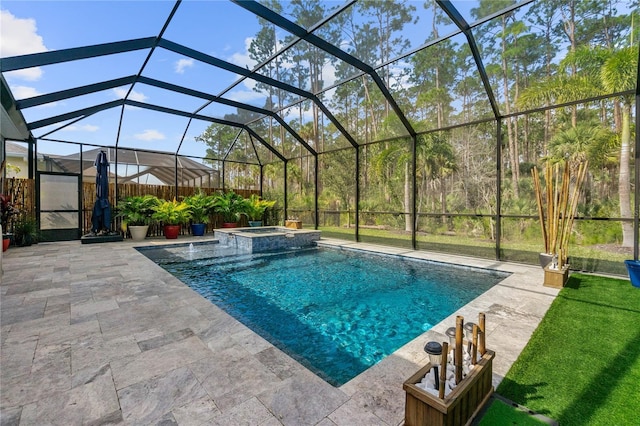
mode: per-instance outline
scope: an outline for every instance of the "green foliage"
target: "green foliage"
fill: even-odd
[[[184,201],[189,207],[192,222],[197,224],[202,223],[207,223],[210,215],[213,211],[214,196],[204,194],[201,190],[195,194],[184,198]]]
[[[248,218],[253,221],[258,221],[262,220],[266,209],[271,208],[275,205],[275,201],[262,200],[258,195],[252,194],[249,199],[246,200],[245,211]]]
[[[562,425],[592,425],[629,424],[630,420],[636,418],[640,403],[637,398],[640,379],[640,342],[637,325],[640,321],[640,290],[631,286],[629,281],[579,274],[572,274],[566,287],[560,292],[517,360],[512,366],[497,390],[499,394],[531,409],[552,418]]]
[[[180,225],[188,223],[191,217],[190,209],[188,204],[184,202],[179,202],[174,199],[171,201],[161,200],[159,204],[154,207],[153,219],[163,223],[163,225]]]
[[[213,211],[218,214],[222,215],[224,221],[229,223],[238,222],[242,215],[246,215],[247,209],[247,202],[241,195],[237,194],[234,191],[230,191],[225,193],[215,195],[213,203]]]
[[[14,238],[16,245],[21,246],[28,246],[32,244],[37,242],[38,238],[38,226],[37,221],[33,218],[26,215],[22,215],[18,221],[14,223]]]
[[[146,195],[142,196],[128,196],[117,204],[117,216],[122,218],[124,223],[132,226],[149,225],[153,223],[153,216],[155,209],[161,201],[156,197],[152,195]]]

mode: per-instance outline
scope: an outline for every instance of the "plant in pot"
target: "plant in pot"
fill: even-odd
[[[17,246],[30,246],[35,243],[37,243],[38,235],[38,226],[36,220],[28,215],[24,214],[14,225],[14,241]]]
[[[175,198],[171,201],[161,200],[159,204],[154,208],[154,212],[152,218],[162,223],[165,237],[168,239],[176,239],[180,231],[181,225],[188,223],[191,217],[191,213],[188,204],[183,201],[179,203]]]
[[[544,176],[545,186],[543,190],[536,166],[532,170],[540,223],[544,244],[544,253],[540,253],[540,262],[545,271],[545,285],[556,287],[562,287],[568,278],[568,247],[581,190],[587,171],[587,162],[578,162],[572,166],[565,160],[563,171],[560,171],[560,163],[553,165],[547,162],[545,166]],[[572,168],[575,172],[572,177]],[[558,274],[562,275],[559,279]]]
[[[246,215],[247,203],[244,197],[230,190],[229,192],[216,195],[213,202],[213,212],[223,216],[223,221],[222,228],[230,228],[237,227],[237,223],[240,219],[242,215]]]
[[[207,195],[201,191],[191,196],[185,197],[184,201],[189,207],[191,214],[191,227],[192,235],[197,236],[203,236],[206,230],[206,226],[209,220],[209,216],[213,210],[213,205],[214,197],[210,195]]]
[[[160,201],[156,196],[150,195],[142,196],[130,196],[123,199],[117,206],[118,216],[123,218],[123,229],[128,228],[133,241],[140,241],[145,240],[149,226],[154,222],[153,216],[155,207],[159,205]]]
[[[276,201],[269,201],[261,199],[258,195],[252,194],[249,199],[246,200],[246,214],[248,218],[249,222],[249,226],[262,226],[262,222],[265,211],[275,205]]]
[[[19,209],[13,203],[10,196],[4,194],[0,194],[0,222],[2,235],[3,251],[7,250],[11,242],[12,235],[9,233],[10,225],[14,217],[20,213]]]

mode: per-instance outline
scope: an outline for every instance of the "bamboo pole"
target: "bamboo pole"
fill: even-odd
[[[473,327],[472,337],[471,354],[470,352],[471,359],[471,363],[472,365],[476,365],[477,361],[477,352],[478,336],[478,332],[479,328],[477,324],[474,324]]]
[[[456,316],[456,337],[455,358],[455,377],[456,385],[462,381],[462,363],[463,341],[463,330],[464,320],[462,316]]]
[[[482,313],[479,313],[478,323],[480,334],[479,344],[478,351],[479,349],[481,356],[482,354],[483,357],[486,352],[486,342],[485,319],[485,313],[481,312]]]
[[[549,241],[545,219],[544,215],[543,198],[539,175],[537,167],[532,168],[532,173],[534,180],[534,186],[538,210],[539,219],[544,242],[544,253],[549,253]]]
[[[445,394],[446,382],[447,371],[448,357],[448,353],[449,349],[448,346],[448,342],[442,342],[442,355],[440,368],[439,387],[439,398],[444,399]]]

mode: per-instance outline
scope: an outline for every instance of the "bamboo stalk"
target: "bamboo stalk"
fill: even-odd
[[[462,381],[462,361],[463,339],[463,330],[464,320],[462,316],[456,316],[456,337],[455,358],[455,377],[456,385]]]
[[[478,333],[479,329],[477,324],[473,325],[472,339],[471,354],[470,352],[471,359],[471,363],[472,365],[476,365],[477,361],[477,351],[478,337]]]
[[[486,343],[485,320],[485,313],[481,312],[479,315],[478,320],[478,324],[480,332],[479,346],[478,349],[483,357],[486,352]]]
[[[448,346],[448,342],[442,342],[442,355],[440,368],[439,387],[439,398],[443,399],[445,395],[446,379],[447,372],[448,354],[449,349]]]
[[[584,161],[586,162],[580,164],[576,179],[575,185],[573,191],[571,198],[569,212],[569,220],[567,226],[567,231],[565,236],[564,247],[568,248],[569,241],[571,232],[575,218],[580,192],[583,182],[585,178],[588,167],[588,162]]]
[[[547,229],[545,221],[543,203],[543,199],[540,181],[539,174],[536,166],[532,170],[534,181],[535,192],[538,208],[538,212],[540,224],[544,242],[544,253],[549,253],[549,241],[547,233]]]

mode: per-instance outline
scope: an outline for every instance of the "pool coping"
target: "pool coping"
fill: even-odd
[[[210,237],[173,240],[150,239],[141,243],[125,242],[81,246],[79,242],[53,243],[6,251],[0,296],[2,303],[2,388],[0,404],[3,419],[17,418],[24,424],[40,424],[56,417],[71,424],[93,421],[144,423],[171,420],[179,424],[319,424],[323,426],[362,424],[397,425],[403,422],[404,406],[403,382],[425,364],[424,342],[440,339],[459,313],[471,322],[480,311],[487,314],[487,347],[495,352],[493,383],[497,385],[522,350],[559,290],[542,287],[543,270],[531,266],[323,238],[319,244],[502,270],[513,274],[438,324],[339,388],[334,388],[173,277],[134,248],[206,241]],[[179,399],[168,399],[168,388],[178,393]]]

